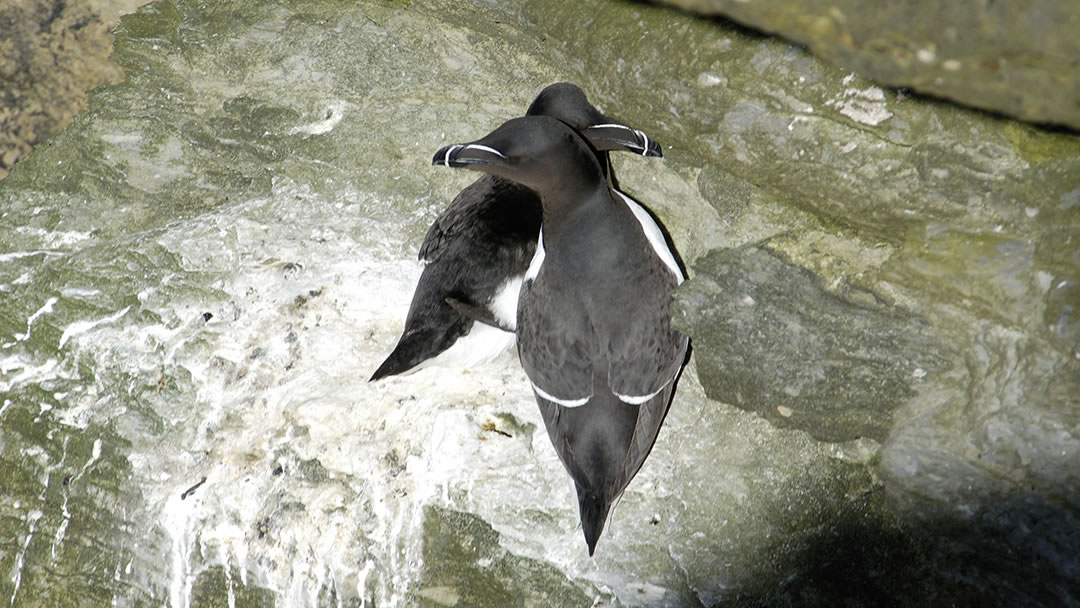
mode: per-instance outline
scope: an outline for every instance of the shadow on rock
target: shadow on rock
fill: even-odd
[[[775,573],[796,572],[785,578],[766,578],[757,590],[714,605],[751,607],[802,606],[864,606],[1039,607],[1080,605],[1080,563],[1074,547],[1080,546],[1080,522],[1074,514],[1035,495],[1018,495],[958,509],[955,513],[928,511],[900,521],[891,511],[878,511],[879,495],[852,503],[850,510],[834,519],[832,523],[808,532],[811,538],[794,552],[786,543],[773,548],[776,562],[763,568]]]

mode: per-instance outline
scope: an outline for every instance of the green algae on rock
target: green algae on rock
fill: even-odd
[[[1080,138],[890,91],[818,61],[803,50],[732,25],[653,5],[585,0],[574,2],[175,2],[150,4],[117,28],[116,56],[129,81],[96,90],[72,126],[26,157],[0,186],[0,444],[15,500],[0,502],[1,536],[18,540],[0,568],[24,574],[16,597],[81,595],[105,603],[227,603],[230,594],[251,602],[462,605],[484,594],[524,604],[555,596],[569,602],[679,606],[877,603],[1077,603],[1076,491],[1080,260]],[[570,489],[544,435],[525,381],[511,356],[491,368],[367,385],[363,375],[398,331],[417,245],[433,218],[472,177],[427,173],[434,148],[483,133],[523,110],[540,87],[573,79],[608,113],[639,126],[664,145],[664,161],[616,157],[621,184],[660,215],[693,271],[675,303],[696,350],[651,458],[616,508],[605,549],[592,561],[583,555]],[[103,456],[72,482],[65,529],[63,471],[89,461],[97,438]],[[513,439],[477,431],[492,420]],[[865,566],[859,585],[844,584],[852,569]],[[209,481],[184,500],[180,494],[204,477]],[[14,584],[3,578],[0,597],[12,597]]]
[[[581,589],[550,564],[514,555],[500,545],[499,535],[491,526],[475,515],[437,507],[427,507],[425,511],[424,538],[425,573],[412,590],[418,606],[467,606],[479,608],[522,607],[575,607],[587,605],[598,595],[597,589]]]

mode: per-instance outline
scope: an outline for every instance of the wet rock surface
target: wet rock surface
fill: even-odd
[[[1037,122],[1054,123],[1080,130],[1080,77],[1080,43],[1074,33],[1080,25],[1080,6],[1067,0],[1042,0],[1024,3],[971,3],[962,5],[936,0],[889,6],[869,5],[855,1],[801,2],[748,2],[737,0],[661,0],[666,3],[705,15],[724,16],[756,29],[777,34],[804,46],[823,58],[887,86],[905,87],[975,107]]]
[[[911,605],[1078,605],[1080,510],[1080,138],[880,88],[785,43],[736,27],[647,4],[524,1],[511,3],[155,2],[122,19],[114,55],[129,80],[93,91],[86,112],[0,182],[0,388],[2,484],[14,496],[0,503],[0,537],[15,538],[1,558],[0,597],[87,597],[125,602],[304,604],[469,605],[474,598],[634,606]],[[377,386],[362,381],[401,327],[396,295],[371,276],[400,275],[434,216],[472,176],[428,175],[431,152],[447,142],[469,140],[522,111],[540,87],[557,80],[576,81],[603,110],[646,131],[665,146],[663,162],[615,156],[620,183],[664,220],[692,272],[676,296],[677,323],[694,338],[694,356],[652,456],[617,508],[594,561],[585,556],[573,502],[515,361],[455,376],[416,376]],[[165,516],[194,504],[211,505],[189,530]],[[114,551],[106,567],[73,545]]]

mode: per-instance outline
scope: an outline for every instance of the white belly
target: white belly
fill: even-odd
[[[470,332],[460,338],[448,349],[433,358],[427,359],[408,371],[403,376],[431,366],[466,369],[477,366],[492,360],[513,346],[516,340],[516,335],[482,323],[474,323]]]

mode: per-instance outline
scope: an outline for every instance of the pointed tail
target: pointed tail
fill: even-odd
[[[611,500],[602,494],[593,492],[576,484],[579,503],[579,514],[589,552],[590,557],[594,555],[595,547],[605,526],[611,505]]]

